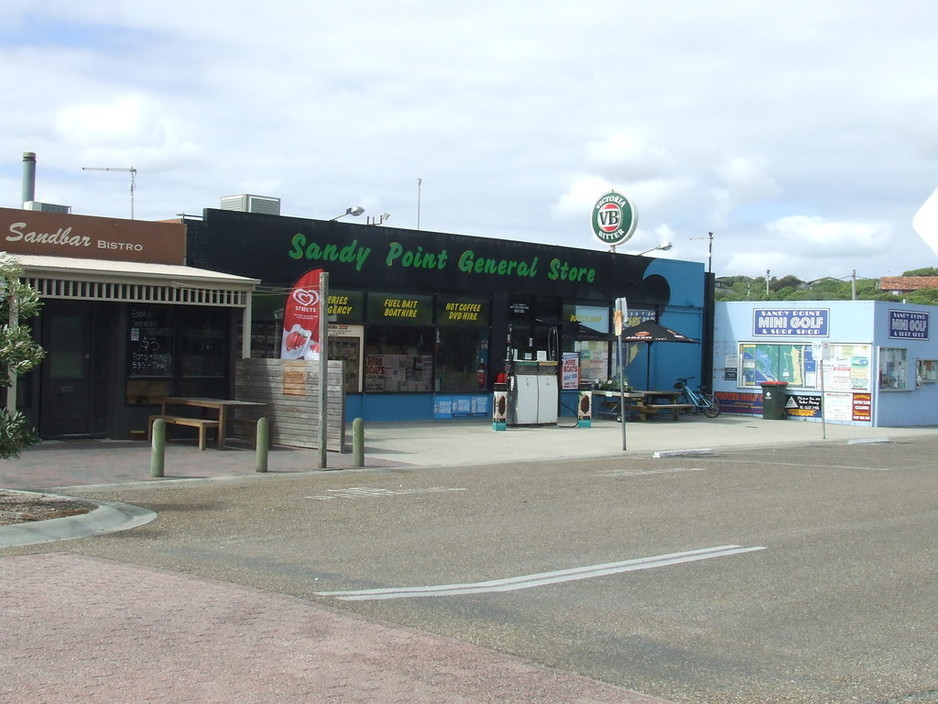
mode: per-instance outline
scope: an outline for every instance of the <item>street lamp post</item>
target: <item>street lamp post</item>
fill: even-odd
[[[654,251],[666,251],[671,249],[673,245],[669,242],[664,242],[654,247],[642,252],[635,256],[644,256]]]
[[[365,212],[364,208],[360,206],[354,206],[346,209],[346,212],[330,219],[332,222],[346,216],[350,215],[354,217],[359,216]]]

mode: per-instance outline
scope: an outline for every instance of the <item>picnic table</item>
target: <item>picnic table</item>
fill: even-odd
[[[640,421],[645,422],[650,417],[663,411],[671,413],[674,420],[678,420],[680,412],[692,409],[694,405],[679,402],[682,390],[632,390],[621,393],[617,391],[594,391],[594,412],[599,415],[613,416],[618,420],[630,417],[633,413],[637,415]]]
[[[225,449],[226,429],[231,411],[240,408],[266,408],[266,403],[202,397],[165,397],[161,403],[160,414],[150,415],[148,419],[148,441],[152,436],[152,429],[154,421],[161,418],[167,425],[178,425],[197,428],[199,437],[199,449],[204,451],[206,444],[206,437],[208,430],[215,430],[217,450]],[[193,411],[201,411],[195,416]],[[206,412],[212,413],[209,418]]]

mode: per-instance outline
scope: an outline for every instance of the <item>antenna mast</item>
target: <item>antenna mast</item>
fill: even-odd
[[[134,220],[134,202],[135,178],[137,171],[134,167],[125,168],[119,167],[82,167],[82,170],[89,171],[111,171],[130,172],[130,191],[131,213],[131,220]]]

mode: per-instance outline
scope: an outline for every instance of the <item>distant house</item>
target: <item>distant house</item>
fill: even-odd
[[[938,276],[899,276],[897,277],[880,277],[878,286],[880,290],[897,295],[902,295],[917,290],[925,288],[934,288],[938,289]]]

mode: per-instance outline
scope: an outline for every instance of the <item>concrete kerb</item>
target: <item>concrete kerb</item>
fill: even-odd
[[[157,517],[156,513],[145,508],[118,502],[105,502],[84,498],[76,500],[96,505],[94,509],[84,514],[25,523],[0,526],[0,546],[7,547],[23,546],[56,541],[80,538],[127,530],[149,523]],[[65,499],[72,499],[76,497],[42,493],[41,495]],[[16,491],[25,494],[39,494],[39,492]]]

